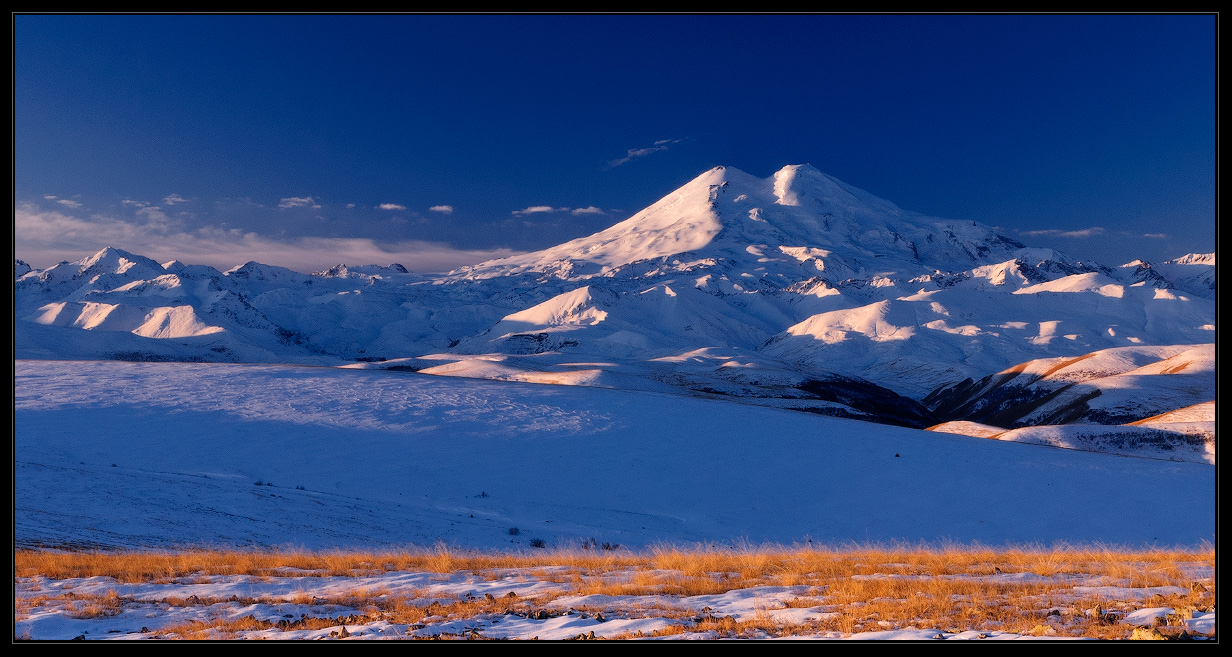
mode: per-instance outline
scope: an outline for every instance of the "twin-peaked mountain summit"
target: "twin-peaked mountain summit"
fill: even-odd
[[[696,269],[715,260],[764,281],[764,285],[782,287],[821,274],[834,281],[898,269],[911,270],[913,274],[966,269],[1009,259],[1024,246],[977,224],[930,218],[902,210],[891,203],[835,179],[808,165],[787,166],[765,180],[726,166],[711,169],[649,207],[604,231],[537,252],[488,262],[455,272],[463,276],[482,277],[528,272],[549,273],[575,279],[610,275],[637,263],[657,263],[672,271]]]
[[[37,271],[15,262],[15,350],[18,358],[104,358],[238,362],[351,363],[440,374],[735,396],[761,403],[919,426],[942,420],[924,402],[934,391],[950,388],[944,409],[971,408],[971,402],[954,398],[956,387],[1036,359],[1073,358],[1104,350],[1129,348],[1140,354],[1167,347],[1215,342],[1215,254],[1194,254],[1161,264],[1138,261],[1115,268],[1020,244],[979,223],[923,217],[809,167],[797,164],[762,179],[729,167],[714,167],[645,209],[603,231],[549,248],[428,276],[398,266],[339,266],[309,275],[251,262],[224,272],[209,267],[157,262],[110,247],[86,259]],[[1174,356],[1175,348],[1160,351],[1159,360]]]

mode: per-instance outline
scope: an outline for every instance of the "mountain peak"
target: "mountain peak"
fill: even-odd
[[[133,260],[144,259],[140,256],[136,256],[126,251],[109,246],[106,246],[92,255],[77,262],[84,267],[89,267],[102,262],[117,261],[121,259]]]
[[[78,272],[83,274],[90,271],[122,274],[135,267],[139,267],[160,273],[164,270],[160,264],[146,257],[133,254],[123,250],[108,246],[91,256],[73,263],[78,266]]]
[[[974,222],[947,221],[904,211],[893,203],[823,173],[808,163],[784,166],[767,178],[759,178],[727,165],[713,167],[626,220],[597,233],[533,253],[487,262],[455,272],[466,279],[536,272],[560,278],[586,278],[639,262],[666,260],[679,256],[679,262],[667,262],[668,268],[691,267],[690,262],[726,262],[750,272],[767,268],[755,264],[781,260],[789,266],[824,269],[826,264],[783,254],[824,252],[838,271],[891,270],[956,270],[1008,260],[1022,246]]]

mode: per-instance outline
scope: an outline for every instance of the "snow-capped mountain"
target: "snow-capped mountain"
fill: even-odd
[[[764,180],[729,167],[713,168],[644,210],[604,231],[538,252],[488,262],[456,271],[457,277],[476,278],[531,272],[576,280],[599,276],[614,277],[637,263],[640,273],[686,273],[720,264],[749,280],[731,280],[738,290],[754,285],[779,289],[816,275],[835,282],[851,278],[909,272],[956,271],[1010,259],[1023,246],[980,225],[932,218],[901,210],[896,205],[834,179],[808,165],[787,166]]]
[[[728,167],[715,167],[628,219],[595,234],[533,253],[481,263],[436,276],[413,274],[400,265],[338,266],[308,275],[252,261],[224,272],[174,261],[164,264],[111,248],[82,260],[35,271],[15,260],[16,355],[20,358],[97,358],[337,364],[419,370],[431,374],[672,391],[740,398],[749,402],[918,426],[951,420],[995,402],[973,391],[1013,366],[1042,359],[1072,359],[1128,348],[1164,353],[1215,342],[1215,256],[1197,253],[1156,265],[1139,261],[1115,268],[1020,244],[980,223],[923,217],[801,164],[762,179]],[[1186,399],[1186,405],[1214,399],[1213,383],[1206,398]]]

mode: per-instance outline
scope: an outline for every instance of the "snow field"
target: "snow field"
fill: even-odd
[[[118,548],[189,546],[340,548],[448,545],[500,550],[525,548],[533,538],[557,548],[589,540],[632,546],[676,543],[900,541],[1001,544],[1102,543],[1125,545],[1193,545],[1215,536],[1214,470],[1209,465],[1130,458],[920,431],[782,410],[656,393],[473,380],[405,373],[292,366],[42,361],[17,361],[15,365],[15,543],[19,546],[70,545]]]

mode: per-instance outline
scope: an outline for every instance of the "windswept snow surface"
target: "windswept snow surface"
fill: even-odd
[[[653,392],[456,379],[410,373],[293,366],[123,362],[19,361],[15,362],[14,515],[15,546],[141,547],[182,546],[365,548],[447,545],[516,550],[537,537],[551,546],[569,546],[590,538],[635,547],[661,543],[860,542],[1105,543],[1125,545],[1192,545],[1215,538],[1215,469],[1208,465],[1122,457],[952,435]]]

